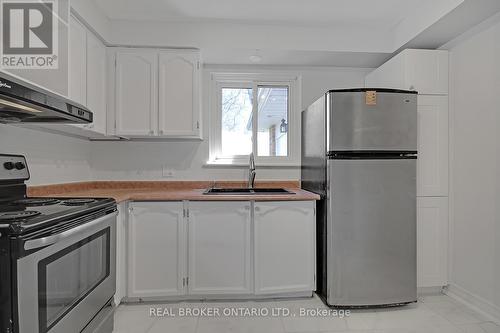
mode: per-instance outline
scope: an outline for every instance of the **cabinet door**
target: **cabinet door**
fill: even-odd
[[[159,135],[164,136],[198,136],[200,129],[200,114],[199,87],[200,83],[199,74],[199,54],[194,51],[186,51],[173,50],[169,51],[161,51],[159,57]]]
[[[105,134],[106,132],[106,49],[103,43],[95,36],[91,33],[87,31],[87,89],[87,106],[93,113],[94,118],[93,123],[88,125],[87,128],[98,133]]]
[[[315,290],[315,213],[314,202],[256,202],[254,210],[254,229],[255,245],[254,249],[255,271],[255,294],[271,294],[297,292],[311,291]]]
[[[448,241],[448,197],[426,197],[424,198],[417,198],[417,283],[418,287],[430,287],[445,286],[447,283],[447,263]]]
[[[448,94],[448,51],[444,50],[429,50],[409,49],[402,52],[406,55],[405,64],[405,80],[406,82],[405,89],[416,90],[420,94],[440,94],[444,95]]]
[[[448,196],[448,96],[440,96],[418,95],[418,148],[417,171],[417,196]]]
[[[87,34],[86,28],[71,15],[70,20],[69,57],[69,97],[76,102],[86,106],[87,102],[86,98],[87,94],[87,86],[86,65],[87,67],[86,50],[87,46],[86,42]]]
[[[251,294],[251,237],[250,233],[251,227],[251,211],[249,202],[229,202],[189,202],[189,209],[188,236],[189,276],[188,290],[190,294]]]
[[[128,226],[129,241],[128,266],[128,297],[153,297],[179,295],[184,294],[183,277],[185,277],[185,265],[186,231],[183,219],[183,202],[131,202]]]
[[[419,94],[434,95],[444,95],[448,94],[448,51],[444,50],[434,50],[406,49],[389,60],[366,76],[365,81],[365,87],[402,89],[418,91]]]
[[[126,136],[147,136],[156,134],[157,122],[157,53],[154,51],[129,49],[117,51],[116,56],[115,83],[116,94],[115,109],[116,134]]]

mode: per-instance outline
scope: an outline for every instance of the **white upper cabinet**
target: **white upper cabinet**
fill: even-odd
[[[106,68],[106,48],[104,44],[77,19],[71,15],[70,19],[69,58],[68,75],[69,79],[68,83],[69,98],[77,103],[87,107],[93,114],[93,122],[89,124],[55,124],[47,123],[30,125],[30,127],[36,128],[49,129],[56,132],[66,134],[87,138],[102,138],[106,136],[107,107],[106,88],[107,77]]]
[[[365,79],[365,86],[376,88],[387,88],[411,90],[416,91],[420,94],[440,95],[444,95],[448,94],[448,51],[442,50],[432,50],[406,49],[392,58],[375,70],[367,75]]]
[[[254,232],[255,244],[254,249],[255,273],[255,294],[260,295],[290,292],[310,292],[315,289],[315,260],[316,256],[315,209],[315,202],[310,201],[302,202],[256,202],[254,210]]]
[[[448,196],[448,96],[418,95],[418,148],[417,171],[417,196]]]
[[[106,65],[106,48],[104,44],[76,18],[72,16],[70,17],[69,42],[69,61],[68,72],[69,82],[68,87],[70,99],[88,108],[93,114],[93,122],[89,124],[33,124],[34,128],[42,128],[61,133],[87,138],[102,138],[106,136],[107,109],[106,84],[107,80]]]
[[[251,284],[251,206],[250,202],[211,201],[213,202],[189,202],[188,250],[189,276],[188,290],[190,295],[247,294],[252,293]]]
[[[441,287],[448,284],[447,274],[448,264],[448,197],[425,197],[421,198],[417,198],[417,287]]]
[[[199,54],[197,51],[175,50],[159,52],[159,136],[199,136],[200,126],[200,101],[199,92],[200,88],[199,71]]]
[[[57,1],[57,15],[55,12],[53,18],[57,20],[57,42],[59,51],[57,55],[58,61],[58,68],[46,69],[33,69],[29,68],[9,69],[2,69],[29,82],[56,93],[64,96],[69,97],[69,64],[69,59],[70,53],[66,51],[71,49],[71,38],[68,38],[72,24],[70,21],[70,1]],[[34,20],[29,24],[33,26],[34,31],[37,31],[36,26],[38,23]],[[37,125],[42,123],[32,123],[30,127],[34,129],[39,129]],[[3,36],[0,36],[0,39],[3,43]],[[1,24],[5,24],[1,18]],[[30,31],[29,34],[31,35],[34,33]],[[21,29],[17,27],[15,29]]]
[[[77,19],[72,16],[70,17],[69,60],[69,98],[85,106],[87,105],[87,30]]]
[[[115,109],[116,135],[127,136],[151,136],[157,134],[157,98],[158,94],[157,85],[157,52],[144,49],[121,49],[116,54],[115,87]]]
[[[129,246],[128,261],[128,298],[135,298],[183,295],[185,288],[186,256],[186,233],[185,222],[183,218],[183,202],[132,202],[130,206],[130,211],[128,223]]]
[[[106,79],[106,46],[94,35],[91,32],[87,31],[87,75],[86,80],[87,106],[93,113],[93,123],[87,126],[88,129],[101,134],[106,134],[106,123],[107,101],[106,92],[107,94]]]
[[[199,52],[194,50],[168,50],[146,49],[128,49],[118,48],[111,54],[115,56],[115,73],[114,122],[116,123],[115,134],[123,137],[156,138],[201,138],[200,119],[200,87]]]

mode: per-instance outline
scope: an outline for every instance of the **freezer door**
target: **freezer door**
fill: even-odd
[[[327,221],[327,273],[328,277],[327,301],[330,305],[343,306],[368,306],[416,302],[416,159],[395,159],[369,160],[328,160],[328,180],[330,189],[327,201],[328,208]]]
[[[360,150],[375,151],[417,151],[417,95],[408,93],[382,92],[376,92],[374,96],[369,96],[370,92],[329,92],[327,99],[328,111],[329,116],[327,120],[328,151],[356,151]]]

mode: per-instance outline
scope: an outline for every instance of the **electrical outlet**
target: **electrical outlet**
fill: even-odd
[[[164,165],[162,167],[162,177],[167,178],[173,178],[175,175],[175,171],[172,169],[168,168],[168,166]]]

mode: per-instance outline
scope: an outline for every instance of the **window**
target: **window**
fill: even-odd
[[[211,145],[209,163],[218,164],[247,164],[249,154],[253,152],[257,162],[261,165],[282,165],[287,164],[294,165],[298,163],[299,148],[298,140],[300,135],[298,123],[299,103],[297,90],[299,86],[299,77],[267,74],[213,74],[211,94],[212,102],[212,116],[210,141]]]
[[[248,123],[252,116],[252,107],[253,101],[252,92],[252,88],[226,88],[222,87],[220,92],[221,94],[221,145],[221,155],[225,156],[244,155],[249,155],[252,151],[252,131],[251,124]]]
[[[288,101],[288,97],[289,91],[288,86],[258,86],[258,96],[257,100],[258,106],[257,147],[258,156],[288,156],[288,114],[289,110]]]

